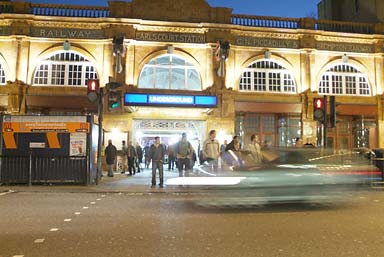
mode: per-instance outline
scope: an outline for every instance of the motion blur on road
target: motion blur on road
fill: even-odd
[[[238,153],[228,152],[224,155],[221,169],[216,173],[211,172],[208,165],[198,167],[200,176],[176,178],[168,179],[167,185],[187,186],[202,189],[207,193],[204,198],[196,200],[198,204],[206,206],[242,206],[247,207],[255,205],[293,202],[310,203],[329,203],[349,200],[352,193],[365,188],[375,182],[381,180],[382,174],[380,170],[372,164],[373,153],[365,149],[359,149],[352,151],[337,151],[313,148],[298,148],[286,149],[269,149],[263,151],[264,158],[262,164],[254,164],[249,156],[249,152],[243,151]]]

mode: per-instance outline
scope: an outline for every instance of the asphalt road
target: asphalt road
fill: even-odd
[[[51,192],[13,192],[0,195],[0,257],[20,257],[117,256],[147,257],[170,256],[203,256],[251,256],[280,257],[299,256],[307,257],[326,256],[345,257],[383,256],[384,248],[384,191],[359,192],[353,197],[353,201],[345,204],[321,205],[302,205],[292,204],[256,207],[252,208],[203,208],[194,204],[194,200],[201,198],[200,194],[176,193],[95,193]]]

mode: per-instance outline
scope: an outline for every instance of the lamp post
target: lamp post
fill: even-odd
[[[99,88],[98,109],[98,121],[99,125],[98,130],[98,136],[97,155],[97,161],[96,180],[96,185],[98,185],[100,180],[101,180],[102,170],[101,146],[102,142],[103,125],[103,107],[104,95],[103,88]]]

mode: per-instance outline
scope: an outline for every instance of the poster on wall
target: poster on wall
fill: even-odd
[[[70,156],[85,156],[86,154],[86,133],[71,133],[70,136]]]

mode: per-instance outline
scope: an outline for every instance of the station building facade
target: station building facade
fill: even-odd
[[[112,81],[121,83],[122,87],[115,89],[122,93],[121,107],[108,109],[108,94],[104,98],[103,127],[106,132],[118,131],[126,133],[129,140],[145,143],[159,134],[165,143],[170,144],[186,131],[195,147],[206,138],[209,130],[216,129],[220,143],[236,134],[247,144],[251,135],[256,132],[265,144],[285,147],[294,145],[295,138],[338,149],[351,149],[357,147],[384,147],[383,87],[384,79],[384,24],[341,22],[308,18],[282,18],[233,14],[231,9],[223,7],[211,7],[203,0],[165,0],[160,3],[147,0],[133,0],[129,2],[112,1],[105,7],[74,6],[5,1],[0,1],[0,107],[3,114],[22,115],[79,115],[96,113],[97,105],[87,100],[87,79],[99,79],[101,87]],[[326,141],[322,140],[324,125],[313,119],[313,100],[326,96],[336,96],[336,126],[326,129]],[[129,105],[124,94],[139,94],[148,96],[179,97],[176,103],[164,105],[145,103]],[[177,104],[186,96],[215,96],[215,106],[202,106]],[[227,58],[222,58],[219,50],[220,42],[228,41],[230,45]],[[123,53],[116,55],[113,38],[123,39]]]

